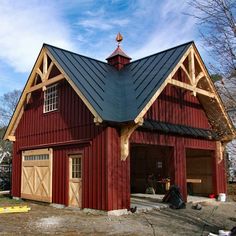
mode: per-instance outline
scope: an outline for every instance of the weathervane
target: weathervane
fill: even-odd
[[[116,41],[118,42],[118,47],[123,39],[123,36],[119,33],[121,32],[119,32],[116,37]]]

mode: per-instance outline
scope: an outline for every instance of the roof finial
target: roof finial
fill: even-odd
[[[121,32],[119,32],[116,37],[116,41],[118,42],[118,47],[123,39],[123,36],[119,33]]]

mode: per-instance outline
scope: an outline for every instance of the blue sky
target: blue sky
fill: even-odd
[[[187,4],[187,0],[103,0],[50,0],[52,1],[26,0],[17,1],[13,0],[1,0],[0,9],[0,96],[14,89],[22,89],[28,77],[39,52],[44,42],[70,50],[72,50],[78,53],[103,60],[112,53],[116,46],[115,37],[119,31],[124,37],[122,44],[123,50],[134,60],[191,40],[195,41],[204,59],[205,53],[200,44],[195,19],[183,13],[191,10]]]

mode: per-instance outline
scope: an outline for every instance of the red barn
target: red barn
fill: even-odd
[[[186,201],[187,198],[187,183],[193,183],[191,191],[201,195],[226,193],[225,165],[223,152],[226,144],[235,137],[235,131],[194,43],[189,42],[132,62],[130,57],[125,54],[119,46],[107,59],[108,63],[100,61],[49,45],[44,44],[33,68],[7,130],[4,138],[14,142],[12,186],[12,196],[46,202],[108,211],[130,208],[130,193],[146,192],[147,176],[154,175],[157,181],[165,181],[179,186]]]

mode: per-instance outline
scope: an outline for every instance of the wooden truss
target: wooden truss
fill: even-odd
[[[189,80],[190,84],[185,83],[174,79],[173,78],[169,78],[168,83],[175,86],[191,91],[192,91],[194,96],[195,96],[198,94],[199,94],[210,97],[211,98],[215,98],[215,94],[212,92],[208,90],[196,87],[201,79],[206,79],[206,76],[203,71],[198,72],[198,74],[196,73],[195,66],[195,54],[193,49],[189,51],[188,58],[189,69],[188,71],[183,63],[182,62],[179,66],[184,72],[187,76]]]
[[[162,92],[168,84],[181,88],[185,90],[191,91],[194,96],[198,95],[207,97],[207,98],[215,100],[219,107],[221,111],[224,120],[229,128],[230,131],[235,135],[234,127],[227,114],[220,98],[206,69],[194,44],[192,44],[185,53],[170,74],[147,104],[136,118],[135,121],[136,124],[140,124],[140,119],[142,119],[151,106]],[[129,153],[128,145],[127,144],[131,135],[139,125],[137,125],[132,128],[127,127],[126,131],[123,127],[123,133],[127,133],[127,130],[129,130],[128,134],[124,138],[121,134],[122,143],[121,141],[121,150],[125,150],[125,152],[123,151],[121,155],[121,159],[124,160],[128,157]],[[189,83],[180,81],[175,79],[174,80],[174,76],[178,70],[182,70],[186,75]],[[203,79],[207,86],[198,86]],[[230,135],[229,137],[225,137],[225,139],[233,139]],[[198,65],[198,70],[196,69]]]
[[[136,129],[137,128],[143,124],[143,118],[136,124],[130,124],[121,128],[120,136],[121,150],[121,160],[125,161],[129,154],[129,139],[131,135]]]
[[[73,82],[67,75],[58,63],[53,57],[47,49],[43,47],[40,53],[33,69],[30,75],[25,87],[18,104],[11,120],[4,137],[5,140],[16,141],[15,135],[15,131],[17,127],[24,112],[24,104],[26,104],[30,101],[31,93],[37,90],[42,89],[44,92],[46,89],[46,87],[56,83],[64,79],[68,81],[68,82],[72,87],[88,108],[94,116],[94,122],[99,125],[102,121],[102,119]],[[55,76],[51,76],[51,72],[55,67],[60,73]]]

